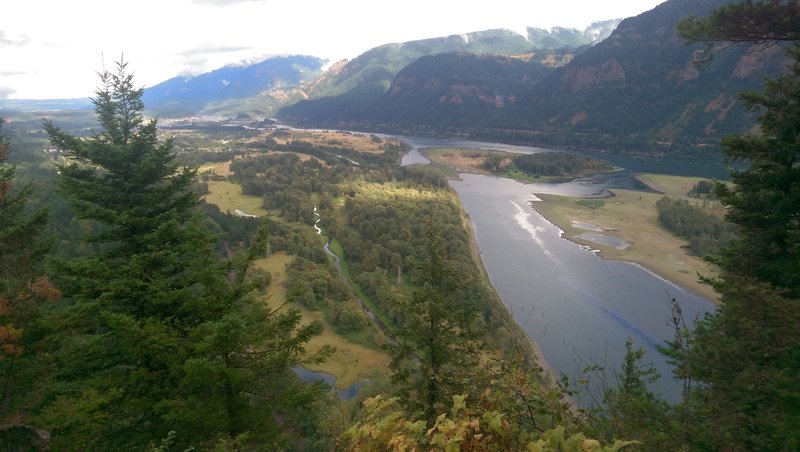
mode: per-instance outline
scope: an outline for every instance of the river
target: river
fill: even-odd
[[[631,337],[636,347],[645,347],[647,361],[651,362],[662,376],[651,388],[669,401],[677,402],[681,395],[681,383],[672,378],[672,368],[655,347],[672,338],[670,299],[674,298],[679,302],[687,325],[714,308],[712,304],[633,264],[600,259],[592,250],[564,239],[561,231],[531,208],[529,203],[537,199],[534,193],[592,197],[608,196],[610,188],[650,190],[632,175],[645,172],[727,179],[728,171],[722,160],[702,162],[692,159],[651,157],[588,153],[624,169],[617,172],[557,184],[539,183],[524,184],[509,179],[473,174],[460,174],[461,181],[450,181],[470,219],[484,266],[494,287],[516,321],[538,345],[549,367],[572,378],[581,377],[581,370],[595,363],[605,368],[605,377],[595,374],[588,376],[596,392],[601,385],[615,386],[615,371],[621,367],[627,337]],[[400,139],[411,145],[411,150],[402,159],[402,165],[431,163],[419,151],[425,148],[440,147],[499,150],[517,153],[549,152],[553,149],[454,139],[441,139],[375,134],[383,137]],[[579,404],[588,404],[588,397],[578,396]]]
[[[621,365],[627,338],[632,336],[635,346],[647,349],[646,357],[663,376],[651,387],[671,402],[679,401],[681,394],[681,383],[672,378],[671,367],[655,347],[673,337],[674,331],[670,325],[671,313],[670,299],[675,298],[679,303],[688,324],[714,308],[710,303],[633,264],[601,259],[591,250],[562,238],[562,232],[532,209],[528,203],[536,200],[534,193],[548,193],[575,196],[605,196],[608,188],[648,189],[631,176],[636,172],[648,171],[714,177],[725,172],[722,164],[703,166],[680,161],[665,165],[665,160],[602,156],[625,169],[617,173],[558,184],[524,184],[508,179],[476,174],[460,174],[461,181],[450,181],[471,221],[483,263],[495,288],[516,321],[538,344],[548,365],[557,372],[575,379],[589,364],[598,364],[606,369],[605,383],[613,387],[616,382],[614,373]],[[412,145],[412,151],[404,159],[404,164],[423,163],[419,148],[444,146],[508,150],[512,152],[547,152],[543,149],[460,141],[448,141],[399,137]],[[589,378],[596,392],[604,379],[596,373]],[[584,405],[588,401],[585,395],[578,400]]]

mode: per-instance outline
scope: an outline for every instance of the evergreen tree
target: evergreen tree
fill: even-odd
[[[800,9],[795,1],[781,0],[743,1],[718,9],[707,18],[690,18],[681,25],[684,37],[712,42],[769,43],[779,41],[788,41],[787,51],[794,60],[789,72],[776,79],[767,81],[764,93],[743,93],[742,98],[748,108],[762,112],[759,132],[730,136],[723,140],[723,152],[731,159],[746,161],[750,167],[732,173],[732,187],[718,186],[716,192],[727,209],[727,219],[738,226],[740,236],[726,248],[718,260],[722,274],[713,284],[721,296],[721,305],[716,312],[698,323],[692,342],[682,358],[681,368],[702,384],[695,387],[690,402],[704,435],[696,439],[702,447],[736,450],[800,450],[800,336],[800,144]]]
[[[32,210],[30,204],[31,186],[14,187],[15,167],[6,163],[10,142],[0,134],[0,395],[0,448],[20,450],[32,447],[43,447],[46,443],[46,434],[27,425],[26,416],[35,403],[33,396],[37,382],[35,352],[32,337],[28,333],[29,327],[38,319],[43,301],[59,299],[60,295],[43,275],[40,263],[43,256],[49,248],[50,242],[40,237],[47,222],[49,214],[43,209]]]
[[[195,171],[177,166],[170,139],[159,141],[156,121],[143,119],[142,89],[134,89],[133,78],[121,61],[115,73],[102,73],[102,84],[93,101],[101,130],[87,139],[77,138],[46,122],[51,141],[66,153],[69,163],[59,166],[61,190],[78,218],[94,226],[86,239],[95,245],[95,252],[58,264],[56,274],[69,302],[50,316],[53,333],[62,335],[57,370],[51,398],[39,419],[54,432],[54,446],[81,449],[140,449],[166,438],[180,445],[209,445],[218,439],[241,441],[244,435],[264,443],[277,442],[279,430],[271,413],[287,405],[280,403],[289,378],[288,367],[304,360],[303,344],[320,329],[316,324],[299,327],[299,315],[293,310],[268,311],[262,300],[252,295],[246,275],[257,248],[252,248],[237,265],[222,263],[212,253],[216,238],[204,227],[198,206],[201,201],[191,189]],[[254,246],[267,240],[263,235]]]
[[[672,437],[672,432],[668,421],[670,409],[667,403],[649,390],[648,386],[656,381],[659,377],[658,373],[652,365],[644,362],[645,350],[641,348],[634,348],[632,337],[626,339],[626,352],[617,379],[617,387],[606,391],[603,397],[603,405],[590,420],[599,435],[609,438],[635,438],[641,441],[651,450],[676,450],[676,442]]]
[[[439,413],[446,409],[453,396],[473,390],[479,385],[474,379],[479,361],[479,346],[477,340],[476,321],[481,312],[473,301],[460,290],[460,284],[465,284],[453,270],[453,263],[449,257],[444,241],[434,223],[427,223],[424,240],[424,256],[417,266],[415,283],[419,286],[402,310],[405,316],[404,327],[398,332],[397,345],[389,347],[391,357],[392,381],[397,384],[403,400],[412,411],[420,410],[429,423],[433,423]]]

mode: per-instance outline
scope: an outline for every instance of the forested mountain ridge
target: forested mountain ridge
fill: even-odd
[[[670,0],[649,11],[622,21],[607,39],[581,52],[552,51],[552,71],[536,70],[537,78],[509,77],[510,64],[500,64],[500,57],[453,56],[443,54],[422,58],[404,67],[386,88],[381,84],[359,84],[346,94],[305,101],[282,109],[278,116],[291,123],[315,126],[342,127],[375,131],[454,134],[489,140],[582,148],[600,148],[652,153],[668,152],[705,153],[725,134],[749,130],[755,123],[755,116],[742,107],[737,98],[738,91],[760,89],[764,76],[774,76],[786,68],[788,60],[780,46],[735,48],[715,59],[703,68],[696,67],[693,60],[704,44],[687,44],[674,32],[677,22],[688,15],[702,16],[714,7],[727,4],[728,0]],[[478,109],[475,102],[460,102],[456,91],[463,90],[465,85],[471,99],[485,99]],[[526,55],[546,64],[541,51]],[[452,91],[448,97],[442,90],[443,81],[449,82]]]
[[[528,27],[526,36],[510,30],[497,29],[398,43],[385,44],[369,50],[346,64],[329,82],[316,84],[308,93],[312,98],[336,96],[372,83],[381,84],[384,91],[397,73],[408,64],[423,56],[454,52],[497,55],[518,55],[541,49],[576,48],[590,44],[607,36],[618,22],[614,20],[596,23],[583,31],[557,27],[550,31]]]
[[[532,50],[562,48],[575,49],[595,42],[607,36],[620,20],[595,22],[584,30],[556,27],[549,31],[538,28],[527,28],[527,37],[513,31],[497,29],[401,43],[386,44],[369,50],[351,61],[344,60],[334,64],[323,73],[325,61],[316,57],[303,55],[272,57],[254,64],[230,65],[195,76],[178,76],[147,88],[143,98],[149,110],[161,115],[170,116],[192,114],[220,114],[234,116],[240,113],[270,116],[279,108],[305,99],[337,96],[331,102],[332,108],[348,110],[350,104],[356,112],[384,93],[396,74],[408,64],[420,57],[446,52],[462,52],[505,55],[523,54]]]
[[[408,126],[444,126],[469,127],[477,121],[485,121],[498,116],[503,109],[525,94],[534,84],[553,71],[554,67],[570,59],[573,54],[568,50],[560,51],[556,50],[529,54],[519,57],[464,53],[447,53],[421,57],[408,65],[399,72],[385,93],[367,105],[357,105],[351,110],[339,110],[336,102],[328,103],[321,101],[316,110],[337,117],[345,123],[352,121],[355,126],[361,121],[377,122],[385,130],[400,130]]]
[[[349,120],[368,116],[367,110],[386,92],[399,72],[418,58],[445,53],[462,53],[509,56],[537,53],[544,49],[570,49],[570,58],[579,49],[607,36],[618,21],[614,20],[594,23],[584,31],[562,28],[555,28],[550,31],[537,28],[527,28],[527,37],[509,30],[498,29],[401,43],[386,44],[367,51],[351,61],[341,64],[309,86],[308,92],[310,99],[280,110],[282,116],[298,122],[321,123],[333,120]]]

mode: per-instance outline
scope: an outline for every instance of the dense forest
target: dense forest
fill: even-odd
[[[800,450],[800,321],[796,315],[800,291],[800,182],[798,134],[800,91],[800,18],[794,1],[734,3],[680,23],[681,37],[708,43],[711,59],[721,51],[715,42],[786,43],[794,63],[787,74],[767,82],[765,91],[743,94],[743,102],[761,113],[758,132],[726,137],[721,144],[727,157],[750,164],[732,173],[732,183],[696,187],[696,193],[713,191],[735,233],[684,201],[662,200],[663,225],[688,238],[712,236],[721,243],[696,252],[712,255],[721,272],[711,283],[722,297],[720,307],[689,330],[674,304],[675,337],[662,346],[684,388],[682,400],[671,406],[647,387],[656,376],[643,351],[628,341],[617,387],[598,395],[593,406],[579,408],[571,402],[571,382],[550,379],[482,273],[464,213],[445,180],[430,170],[398,167],[403,146],[374,136],[371,150],[276,136],[242,135],[236,149],[190,155],[193,147],[159,132],[157,120],[145,118],[142,96],[124,62],[104,74],[93,101],[97,128],[89,135],[78,124],[46,121],[42,129],[59,156],[13,155],[30,137],[13,130],[0,138],[0,444],[2,450],[650,450]],[[333,346],[316,343],[330,324],[343,339],[387,355],[386,378],[376,376],[351,400],[341,400],[323,384],[303,381],[293,369],[338,359]],[[259,218],[242,217],[204,202],[219,182],[233,183],[267,213]],[[230,175],[204,174],[180,163],[178,158],[230,163]],[[283,266],[267,267],[280,258]]]
[[[563,153],[538,153],[536,154],[521,155],[515,156],[512,160],[513,164],[522,171],[529,174],[545,176],[574,177],[594,173],[613,170],[613,167],[607,162],[589,157]]]
[[[711,254],[715,254],[732,240],[735,235],[735,229],[733,225],[714,215],[707,212],[702,208],[690,204],[689,201],[665,197],[657,202],[658,216],[660,224],[669,231],[688,240],[688,248],[694,254],[702,257]]]

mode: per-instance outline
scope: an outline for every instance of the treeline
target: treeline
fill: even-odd
[[[595,158],[578,155],[559,152],[544,152],[542,153],[517,155],[512,158],[513,164],[523,172],[535,175],[566,177],[574,177],[591,173],[613,170],[613,167],[609,163]]]
[[[375,166],[397,164],[404,153],[410,149],[407,144],[397,141],[386,141],[381,146],[381,152],[363,152],[343,146],[319,145],[296,139],[292,140],[286,144],[277,144],[274,139],[268,138],[266,144],[256,143],[250,144],[252,148],[284,152],[292,152],[310,155],[332,165],[341,162],[346,162],[356,166],[362,165]]]
[[[295,153],[282,153],[241,157],[232,162],[231,169],[234,173],[231,180],[241,185],[244,194],[262,197],[264,208],[268,210],[278,210],[280,215],[290,221],[300,221],[312,225],[315,219],[313,213],[315,202],[330,204],[330,199],[340,194],[339,182],[353,173],[352,165],[342,164],[324,164],[314,158],[303,160]]]
[[[688,249],[697,256],[704,256],[716,254],[736,236],[735,226],[716,216],[710,214],[701,208],[692,205],[686,200],[663,197],[656,204],[659,222],[664,228],[688,241]]]

